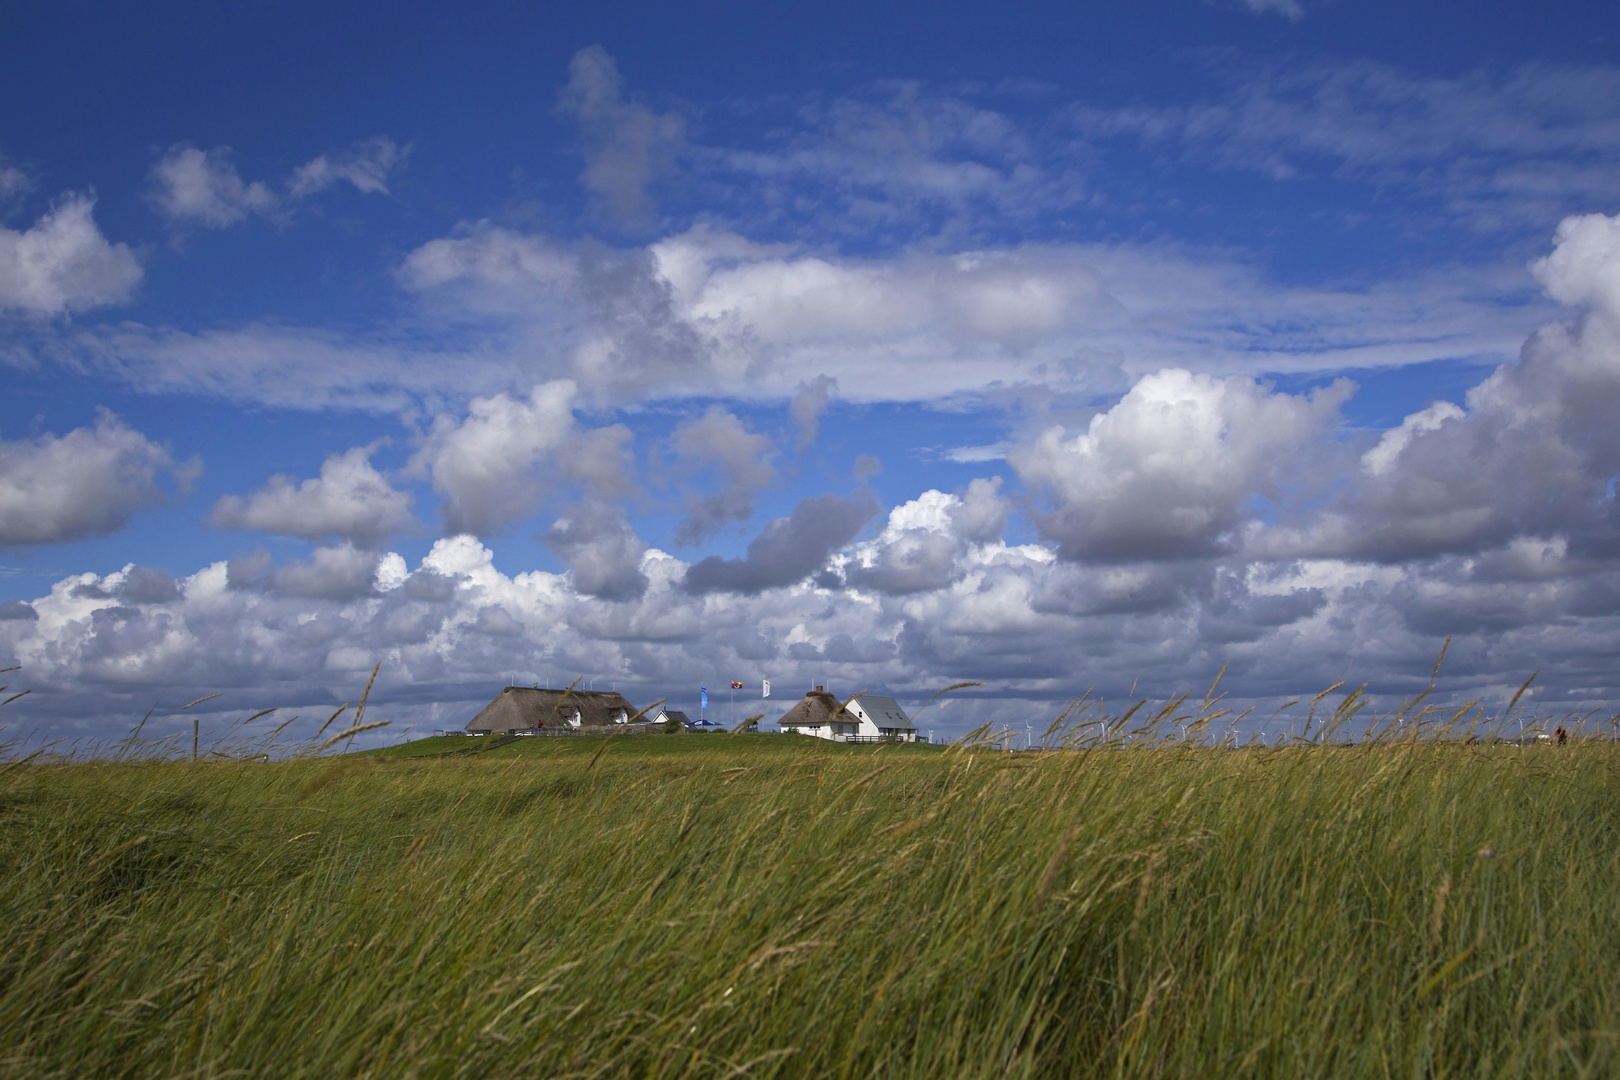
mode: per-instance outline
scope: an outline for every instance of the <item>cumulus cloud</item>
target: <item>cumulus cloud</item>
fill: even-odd
[[[830,403],[831,396],[837,385],[837,380],[821,374],[801,385],[790,400],[789,411],[798,429],[798,445],[801,450],[813,444],[818,436],[820,419]]]
[[[721,405],[711,405],[700,418],[680,424],[669,440],[677,456],[694,475],[712,469],[719,474],[722,486],[718,492],[704,494],[690,489],[687,494],[687,516],[677,527],[675,535],[678,544],[698,544],[731,523],[746,521],[754,515],[756,493],[778,477],[771,460],[775,451],[768,437],[749,430],[737,416]]]
[[[577,388],[566,380],[536,385],[526,400],[503,395],[474,399],[465,418],[438,415],[411,463],[412,471],[431,478],[434,488],[447,497],[443,512],[448,531],[485,533],[524,518],[538,509],[548,487],[539,465],[566,444],[574,430],[572,405]]]
[[[654,180],[671,172],[685,145],[685,121],[676,113],[659,113],[625,98],[622,79],[614,59],[599,45],[578,50],[570,64],[570,79],[559,95],[558,110],[579,123],[586,166],[580,178],[587,191],[617,220],[629,224],[644,224],[652,210],[647,188]]]
[[[284,596],[336,600],[349,600],[367,595],[374,589],[380,559],[377,552],[346,544],[335,547],[318,547],[307,562],[294,562],[275,568],[268,577],[268,588]]]
[[[961,499],[932,489],[891,511],[886,528],[874,541],[858,545],[841,567],[845,581],[853,586],[896,596],[942,589],[962,574],[962,540],[953,532],[953,512],[962,508]]]
[[[125,244],[107,242],[93,221],[93,195],[67,195],[26,231],[19,232],[0,226],[0,311],[8,308],[36,315],[54,315],[127,301],[143,274],[137,258]]]
[[[458,229],[455,235],[426,243],[408,256],[398,272],[402,284],[421,299],[429,311],[457,325],[471,322],[507,351],[499,360],[523,370],[570,378],[601,400],[686,393],[711,386],[716,378],[741,376],[735,360],[715,356],[702,335],[673,308],[670,284],[659,273],[657,258],[648,250],[615,251],[589,244],[567,247],[542,236],[523,234],[483,222]]]
[[[166,496],[158,481],[165,473],[185,484],[194,466],[177,469],[169,451],[127,426],[109,411],[99,410],[95,427],[78,428],[63,436],[47,434],[31,440],[0,442],[0,545],[30,545],[63,542],[122,529],[134,511],[163,501]]]
[[[572,586],[583,595],[614,601],[636,599],[645,593],[650,580],[642,568],[646,550],[620,508],[588,503],[576,507],[556,521],[546,535],[549,546],[568,565]]]
[[[1000,494],[1001,478],[974,479],[965,491],[953,495],[932,489],[891,510],[885,529],[874,539],[854,545],[834,562],[845,584],[891,596],[905,596],[947,588],[967,574],[983,559],[983,547],[997,544],[1005,528],[1008,504]]]
[[[245,183],[238,172],[229,147],[216,147],[206,152],[183,144],[172,147],[151,169],[152,199],[157,209],[173,221],[210,228],[223,228],[239,222],[252,214],[266,214],[275,209],[280,200],[263,182]]]
[[[1532,264],[1531,270],[1553,299],[1569,307],[1591,310],[1620,323],[1620,215],[1613,217],[1597,214],[1568,217],[1557,227],[1554,252]]]
[[[575,573],[502,573],[490,550],[468,535],[441,539],[415,568],[396,555],[327,549],[308,563],[237,568],[221,562],[169,583],[134,585],[137,570],[70,576],[0,623],[0,659],[26,665],[31,716],[62,718],[63,730],[101,731],[109,714],[140,718],[156,689],[175,705],[223,688],[232,707],[302,703],[352,701],[376,661],[384,663],[372,700],[379,717],[440,727],[460,727],[502,684],[610,677],[638,703],[684,693],[705,677],[772,678],[786,708],[793,698],[779,689],[815,681],[850,691],[881,686],[916,704],[950,681],[991,679],[993,693],[930,714],[929,725],[948,735],[990,720],[1017,723],[1058,714],[1067,700],[1092,688],[1113,703],[1133,691],[1155,699],[1186,690],[1201,691],[1224,664],[1234,699],[1264,707],[1249,723],[1287,726],[1269,713],[1280,701],[1318,691],[1344,676],[1367,681],[1386,706],[1423,688],[1444,634],[1456,634],[1441,682],[1443,700],[1479,697],[1499,709],[1532,669],[1558,709],[1620,701],[1620,684],[1609,661],[1620,642],[1620,572],[1580,561],[1557,544],[1520,543],[1490,559],[1454,556],[1395,567],[1326,559],[1257,563],[1234,559],[1092,565],[1056,559],[1044,545],[966,544],[942,586],[892,595],[872,589],[828,593],[805,581],[749,592],[689,590],[690,565],[652,549],[641,555],[641,595],[603,598],[583,593]],[[897,533],[949,530],[953,497],[929,492],[889,516]],[[834,554],[846,566],[870,540]]]
[[[686,588],[693,593],[730,592],[753,594],[798,583],[825,566],[833,552],[848,544],[880,508],[868,492],[848,498],[830,494],[802,499],[787,518],[773,519],[749,544],[743,559],[724,559],[711,555],[689,568],[685,580]]]
[[[284,211],[287,203],[306,198],[345,181],[364,194],[388,194],[388,175],[403,159],[405,152],[387,137],[375,137],[348,150],[320,156],[296,168],[281,191],[262,181],[243,181],[230,147],[220,146],[205,151],[183,143],[172,146],[152,168],[149,178],[151,202],[156,209],[177,225],[217,229],[235,225],[251,216],[270,216]]]
[[[573,403],[578,388],[568,379],[535,385],[526,400],[502,394],[473,400],[465,417],[437,415],[406,470],[428,479],[446,498],[442,511],[448,531],[481,535],[496,531],[536,512],[546,496],[570,481],[600,498],[621,494],[630,487],[626,446],[631,434],[621,425],[586,431],[574,425]]]
[[[269,552],[261,548],[232,558],[223,564],[225,586],[233,590],[255,592],[278,596],[339,601],[354,600],[371,595],[388,576],[399,577],[392,568],[399,556],[372,549],[357,548],[346,542],[338,545],[317,547],[307,560],[276,564]]]
[[[1222,378],[1171,369],[1140,379],[1114,408],[1093,417],[1086,431],[1066,440],[1062,428],[1049,428],[1032,443],[1009,452],[1009,461],[1025,483],[1048,494],[1051,508],[1035,516],[1040,530],[1069,559],[1128,560],[1208,556],[1222,549],[1245,519],[1245,506],[1255,497],[1276,492],[1285,462],[1297,462],[1313,441],[1326,437],[1336,425],[1338,408],[1354,387],[1346,380],[1304,396],[1270,392],[1250,378]]]
[[[1395,561],[1453,553],[1476,554],[1517,540],[1562,538],[1581,557],[1612,551],[1620,529],[1613,484],[1620,471],[1620,435],[1611,419],[1620,405],[1620,232],[1616,219],[1593,215],[1568,219],[1559,227],[1554,251],[1532,267],[1552,297],[1575,307],[1576,320],[1548,325],[1529,339],[1517,364],[1506,364],[1466,393],[1463,407],[1441,400],[1409,416],[1365,452],[1337,498],[1299,527],[1283,525],[1261,532],[1253,550],[1272,557],[1335,556]]]
[[[1002,477],[974,478],[949,511],[949,516],[956,533],[969,542],[983,544],[1000,540],[1005,529],[1009,508],[1008,501],[1001,496]]]
[[[411,531],[419,527],[410,510],[415,499],[409,493],[397,490],[371,465],[370,456],[376,447],[368,445],[330,456],[321,467],[320,476],[299,483],[283,475],[275,475],[262,490],[246,498],[226,495],[214,505],[209,521],[216,528],[250,529],[316,541],[337,537],[363,547],[376,547],[391,534]]]
[[[38,621],[38,614],[31,604],[24,601],[11,601],[0,604],[0,620],[25,621]]]

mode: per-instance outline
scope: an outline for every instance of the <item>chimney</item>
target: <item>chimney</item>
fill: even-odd
[[[821,685],[815,685],[815,692],[820,693],[824,693],[824,687]]]

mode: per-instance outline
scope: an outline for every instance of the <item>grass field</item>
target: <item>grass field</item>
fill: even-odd
[[[458,756],[474,739],[423,740],[387,757],[17,765],[0,774],[0,1073],[10,1076],[1277,1076],[1477,1077],[1614,1075],[1620,1063],[1620,753],[1612,742],[1583,740],[1563,749],[1410,741],[1350,748],[1217,749],[1187,746],[1038,754],[913,747],[842,747],[788,735],[521,740]]]

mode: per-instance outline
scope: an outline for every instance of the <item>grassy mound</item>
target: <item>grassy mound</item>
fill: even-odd
[[[1232,750],[1185,747],[1039,754],[836,746],[782,735],[731,738],[531,739],[469,755],[242,762],[28,765],[0,774],[0,1025],[5,1075],[844,1076],[1504,1076],[1612,1074],[1620,1022],[1620,803],[1612,797],[1620,751],[1605,742],[1556,749],[1426,743]]]

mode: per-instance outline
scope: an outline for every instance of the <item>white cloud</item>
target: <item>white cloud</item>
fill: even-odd
[[[31,440],[0,443],[0,545],[27,545],[57,543],[122,529],[134,511],[163,501],[165,495],[158,482],[161,474],[176,472],[169,450],[150,441],[106,410],[100,410],[94,428],[78,428],[61,437],[47,434]]]
[[[1002,478],[974,478],[949,511],[950,520],[957,534],[972,543],[988,543],[1000,540],[1004,531],[1010,506],[1001,494]]]
[[[28,175],[21,169],[8,163],[3,155],[0,155],[0,207],[4,207],[6,203],[30,190],[33,185]]]
[[[1280,15],[1292,21],[1296,21],[1302,17],[1304,12],[1298,0],[1242,0],[1245,7],[1256,14],[1267,13]]]
[[[843,395],[858,400],[913,400],[979,392],[992,385],[1038,385],[1078,393],[1122,389],[1126,377],[1169,367],[1249,374],[1389,366],[1447,357],[1511,357],[1534,322],[1535,310],[1499,302],[1527,284],[1489,272],[1453,272],[1361,289],[1283,287],[1263,280],[1252,268],[1216,256],[1177,248],[1062,244],[865,259],[785,252],[698,227],[651,247],[680,319],[705,341],[712,371],[787,396],[809,369],[836,379]]]
[[[1579,207],[1613,202],[1620,194],[1614,167],[1620,160],[1620,67],[1528,64],[1510,71],[1482,69],[1451,77],[1415,77],[1387,64],[1366,60],[1317,62],[1277,66],[1236,63],[1216,73],[1227,85],[1213,99],[1197,103],[1100,108],[1080,103],[1071,109],[1081,134],[1095,142],[1128,135],[1152,146],[1178,151],[1189,161],[1260,172],[1281,181],[1312,173],[1402,187],[1422,197],[1436,197],[1459,219],[1479,229],[1540,227]],[[1291,0],[1262,0],[1277,10]]]
[[[375,448],[367,446],[332,455],[321,465],[320,476],[298,483],[283,475],[273,476],[264,489],[245,499],[239,496],[225,496],[216,503],[209,522],[217,528],[250,529],[318,541],[336,536],[363,547],[377,547],[388,535],[420,528],[411,513],[412,495],[395,489],[372,465],[369,458]]]
[[[205,152],[194,147],[179,144],[174,146],[153,166],[151,174],[153,202],[162,213],[173,221],[210,228],[223,228],[237,223],[250,215],[271,213],[280,200],[263,182],[244,183],[237,170],[229,147],[217,147]]]
[[[932,489],[891,511],[887,526],[877,539],[854,546],[848,558],[839,562],[844,579],[854,588],[892,595],[905,595],[945,588],[963,573],[961,542],[952,529],[952,514],[961,508],[961,499]]]
[[[578,50],[571,61],[569,81],[559,96],[558,110],[579,122],[586,165],[580,179],[588,192],[617,220],[629,224],[645,223],[652,211],[648,188],[657,178],[672,171],[685,146],[685,121],[676,113],[660,113],[624,98],[622,77],[613,58],[599,45]]]
[[[1596,215],[1567,219],[1558,229],[1554,251],[1533,266],[1552,296],[1575,307],[1576,321],[1547,325],[1530,339],[1517,363],[1503,365],[1465,395],[1466,410],[1443,400],[1407,417],[1361,457],[1361,469],[1345,477],[1344,491],[1299,526],[1280,525],[1257,533],[1254,552],[1271,556],[1345,556],[1397,561],[1449,553],[1474,554],[1526,539],[1566,541],[1577,556],[1607,558],[1620,527],[1613,486],[1620,469],[1620,431],[1612,421],[1620,406],[1620,227],[1615,219]]]
[[[42,352],[67,368],[109,378],[147,394],[188,393],[229,401],[298,409],[360,409],[375,412],[394,412],[420,405],[443,407],[450,401],[461,403],[471,394],[492,392],[510,382],[515,365],[506,360],[451,348],[418,352],[408,340],[392,340],[389,336],[353,337],[338,331],[269,323],[195,332],[125,322],[73,329],[43,343]]]
[[[821,374],[799,386],[789,403],[789,411],[798,429],[797,447],[801,450],[815,443],[819,430],[820,418],[827,408],[837,385],[837,380]]]
[[[473,400],[464,419],[438,415],[410,465],[416,474],[430,477],[435,489],[446,496],[443,513],[450,532],[487,533],[527,516],[537,510],[548,486],[538,466],[565,445],[573,433],[572,403],[577,389],[572,382],[560,381],[536,385],[526,401],[501,395]]]
[[[755,595],[771,589],[794,585],[825,567],[833,553],[848,545],[880,508],[869,493],[864,490],[849,498],[829,494],[801,499],[788,517],[774,519],[749,543],[744,557],[727,559],[712,555],[691,566],[686,575],[685,588],[696,594],[730,592]]]
[[[392,170],[402,161],[406,153],[389,138],[378,136],[345,151],[324,154],[296,168],[281,192],[262,181],[245,182],[237,171],[231,148],[224,145],[204,151],[183,143],[172,146],[152,168],[150,178],[152,204],[172,222],[181,225],[218,229],[237,224],[251,216],[271,216],[285,213],[287,203],[301,200],[345,181],[364,194],[388,194],[387,181]]]
[[[442,510],[448,531],[489,534],[533,514],[546,497],[576,484],[598,499],[622,495],[631,489],[626,448],[631,433],[621,425],[587,431],[574,424],[573,404],[577,389],[571,381],[561,380],[535,385],[526,401],[503,394],[473,399],[464,418],[442,413],[434,418],[407,470],[413,474],[431,479],[434,489],[447,496]]]
[[[378,553],[346,544],[336,547],[320,547],[315,549],[307,563],[290,563],[274,569],[269,578],[269,589],[284,596],[325,599],[342,601],[366,596],[374,590],[380,560]]]
[[[458,229],[454,235],[425,244],[407,256],[398,273],[403,286],[418,296],[428,312],[455,327],[475,326],[485,358],[550,378],[568,377],[601,401],[685,394],[712,386],[716,378],[737,375],[709,354],[705,341],[673,311],[669,284],[659,276],[655,259],[647,250],[614,251],[589,244],[568,248],[543,236],[521,234],[483,222]]]
[[[573,508],[554,523],[546,538],[552,549],[568,564],[571,584],[580,594],[606,600],[629,600],[642,597],[650,580],[642,568],[646,550],[620,508],[587,503]]]
[[[1554,252],[1532,264],[1532,272],[1554,299],[1569,307],[1590,309],[1620,323],[1620,217],[1592,214],[1567,218],[1558,225]]]
[[[687,516],[676,528],[677,541],[682,544],[697,544],[734,522],[745,522],[753,516],[757,492],[777,479],[777,472],[772,462],[775,451],[768,437],[749,430],[729,409],[714,404],[700,417],[680,424],[669,439],[676,455],[693,476],[712,468],[722,479],[720,490],[706,494],[689,485],[687,489]]]
[[[847,235],[863,245],[977,235],[1084,204],[1092,193],[1088,178],[1066,147],[1045,141],[1011,116],[912,81],[890,81],[858,94],[801,109],[802,130],[789,133],[782,146],[768,150],[711,148],[697,155],[714,175],[733,181],[730,198],[757,219],[768,221],[774,231],[804,229],[786,209],[812,202],[823,211],[814,215],[812,227],[819,240],[829,233]]]
[[[637,251],[575,246],[482,223],[420,246],[402,262],[398,279],[417,304],[408,321],[364,335],[270,323],[195,332],[125,323],[65,331],[36,345],[37,352],[149,392],[182,392],[283,407],[460,410],[471,398],[569,378],[594,405],[709,395],[782,400],[802,393],[807,371],[835,382],[850,401],[915,401],[1043,388],[1071,394],[1116,394],[1136,376],[1167,367],[1247,375],[1395,366],[1437,359],[1507,359],[1552,308],[1536,302],[1523,271],[1449,270],[1358,289],[1280,286],[1230,258],[1171,246],[1046,245],[861,259],[751,244],[741,237],[698,228]]]
[[[1400,426],[1385,432],[1377,446],[1362,455],[1362,466],[1369,473],[1376,476],[1386,475],[1392,471],[1403,450],[1420,434],[1437,430],[1447,421],[1464,419],[1466,412],[1449,401],[1437,401],[1425,409],[1404,418]]]
[[[1140,560],[1208,555],[1222,548],[1245,520],[1245,505],[1255,497],[1275,492],[1287,464],[1299,471],[1305,451],[1336,428],[1338,408],[1353,388],[1346,380],[1305,397],[1270,392],[1250,379],[1233,376],[1223,380],[1171,368],[1139,380],[1116,406],[1092,419],[1087,431],[1065,440],[1062,428],[1047,429],[1034,443],[1011,452],[1008,459],[1025,483],[1050,495],[1051,510],[1036,516],[1041,530],[1066,557],[1077,559]]]
[[[23,233],[0,227],[0,310],[10,308],[37,315],[53,315],[126,301],[143,276],[140,264],[126,244],[109,244],[93,222],[94,197],[87,195],[68,195]]]
[[[403,160],[407,151],[386,137],[378,136],[358,144],[348,151],[319,156],[295,170],[287,185],[288,197],[297,200],[325,190],[339,182],[347,182],[362,194],[389,194],[388,181],[390,174]]]
[[[1322,689],[1341,677],[1368,681],[1386,706],[1423,688],[1443,635],[1455,634],[1437,701],[1481,695],[1496,709],[1536,667],[1549,697],[1572,706],[1620,702],[1620,686],[1609,661],[1620,642],[1620,572],[1585,567],[1559,544],[1517,542],[1498,556],[1381,566],[1327,559],[1245,564],[1241,559],[1090,565],[1056,560],[1046,548],[988,542],[959,545],[956,566],[914,589],[830,589],[808,582],[768,585],[761,592],[688,590],[689,564],[653,549],[640,553],[641,588],[586,594],[579,574],[503,573],[492,551],[468,536],[440,540],[413,571],[397,554],[321,548],[309,562],[235,570],[221,562],[175,581],[139,568],[69,577],[0,622],[0,661],[21,663],[32,687],[30,717],[63,717],[62,729],[105,732],[108,715],[139,719],[156,693],[173,706],[223,688],[234,708],[330,702],[302,731],[307,734],[337,702],[354,699],[374,662],[384,663],[371,703],[379,718],[457,728],[508,681],[564,684],[583,673],[602,687],[610,678],[638,704],[727,678],[772,678],[787,708],[785,688],[817,681],[850,691],[882,687],[916,704],[945,684],[975,677],[992,681],[988,698],[964,700],[927,723],[952,734],[993,718],[1016,723],[1057,715],[1066,700],[1094,687],[1118,714],[1137,678],[1142,697],[1202,690],[1224,663],[1234,700],[1264,705],[1261,720],[1282,700]],[[846,567],[882,545],[950,535],[962,497],[930,492],[893,510],[879,539],[843,547],[833,561]],[[623,570],[616,552],[605,576],[599,586]],[[893,568],[930,569],[926,558]]]

